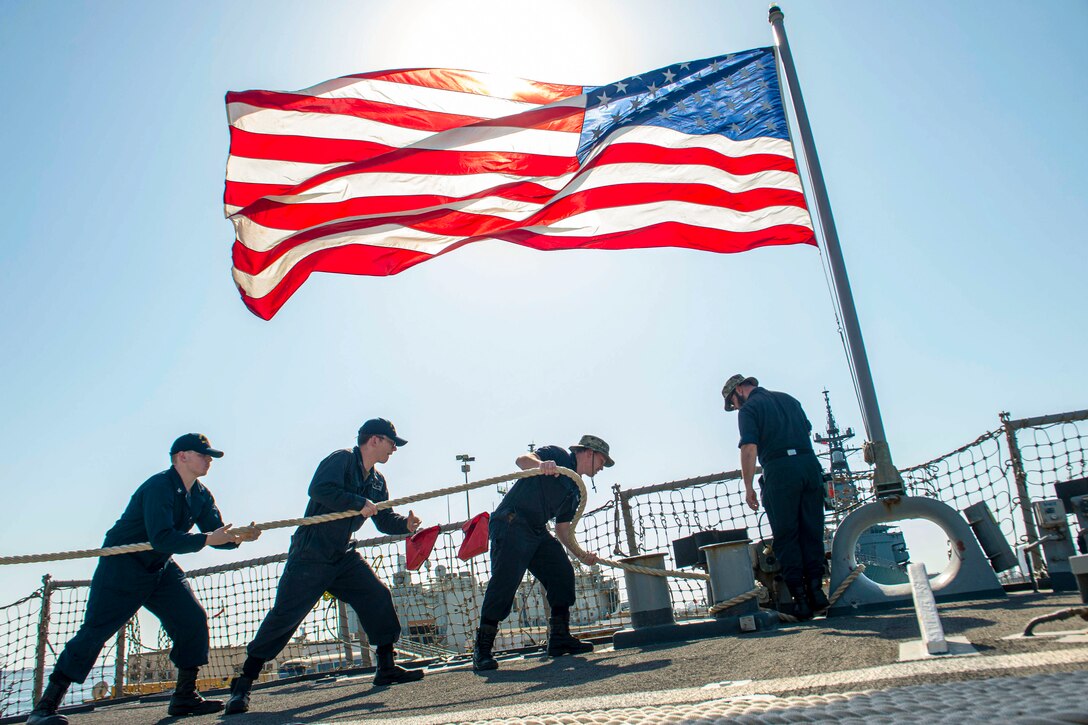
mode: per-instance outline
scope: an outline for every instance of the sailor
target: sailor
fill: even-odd
[[[594,646],[572,636],[569,629],[570,607],[575,603],[575,579],[573,569],[563,547],[578,556],[570,526],[580,502],[580,494],[574,482],[556,470],[558,465],[588,476],[614,464],[607,443],[596,436],[585,435],[569,451],[557,446],[544,446],[515,459],[520,470],[540,469],[540,475],[519,479],[504,497],[490,518],[491,577],[483,599],[480,625],[477,631],[473,651],[473,669],[477,671],[493,670],[499,667],[492,651],[500,622],[509,615],[519,585],[527,569],[544,585],[550,610],[547,654],[552,657],[590,652]],[[585,552],[579,559],[588,566],[597,563],[598,556]],[[555,536],[549,534],[546,523],[555,518]]]
[[[786,393],[771,391],[760,387],[756,378],[735,374],[727,380],[722,390],[725,411],[738,411],[740,461],[747,505],[755,512],[759,507],[753,481],[757,459],[763,470],[760,482],[762,500],[772,531],[774,552],[780,564],[782,577],[790,591],[795,616],[803,620],[827,609],[829,604],[822,587],[825,562],[824,539],[824,486],[821,466],[812,448],[810,437],[811,425],[798,401]]]
[[[206,614],[172,555],[199,551],[207,546],[223,549],[236,549],[240,542],[257,540],[261,532],[253,527],[233,531],[231,523],[225,525],[211,493],[198,478],[208,473],[212,458],[222,458],[223,452],[212,448],[206,436],[192,433],[177,438],[170,449],[171,467],[152,476],[135,491],[121,517],[105,535],[104,547],[150,542],[152,550],[101,557],[92,579],[84,620],[77,634],[66,644],[49,679],[48,685],[26,721],[31,725],[63,725],[69,720],[56,712],[71,682],[84,683],[106,641],[112,637],[143,607],[159,618],[172,643],[170,659],[178,668],[177,686],[169,701],[168,712],[171,716],[210,714],[223,709],[222,701],[204,699],[195,688],[199,668],[209,662],[209,634]],[[189,533],[194,524],[204,533]]]
[[[394,663],[394,643],[400,638],[401,628],[390,592],[356,550],[351,537],[369,517],[384,534],[399,535],[416,531],[422,521],[409,510],[407,518],[389,509],[378,510],[375,504],[390,499],[385,478],[375,465],[386,463],[394,452],[408,442],[398,436],[393,423],[380,417],[366,421],[359,430],[354,449],[334,451],[319,464],[308,489],[309,500],[304,516],[356,510],[359,515],[307,526],[300,526],[292,536],[287,560],[279,581],[275,601],[249,645],[241,674],[232,681],[230,697],[225,714],[245,713],[249,708],[250,692],[265,663],[275,658],[326,591],[353,607],[370,641],[377,649],[377,666],[373,684],[380,686],[416,681],[423,677],[422,670],[405,670]]]

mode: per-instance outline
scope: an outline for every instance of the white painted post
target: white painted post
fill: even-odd
[[[908,567],[908,572],[916,614],[921,632],[921,640],[929,654],[947,654],[949,649],[938,613],[935,600],[924,563],[911,563]]]
[[[1082,602],[1088,605],[1088,554],[1070,556],[1069,561],[1071,570],[1076,580]]]

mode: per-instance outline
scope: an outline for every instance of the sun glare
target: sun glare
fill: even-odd
[[[390,28],[392,32],[383,35],[382,47],[370,49],[383,56],[403,58],[396,67],[438,67],[455,68],[571,85],[590,85],[607,82],[621,76],[624,38],[630,38],[628,17],[621,4],[580,2],[562,2],[535,4],[488,1],[484,2],[396,2],[359,10],[368,23]],[[589,43],[579,28],[604,26],[613,30],[609,34],[595,37]],[[402,24],[406,14],[414,18],[409,26]]]

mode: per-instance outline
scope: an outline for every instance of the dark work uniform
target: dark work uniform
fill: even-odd
[[[84,682],[104,645],[143,606],[158,617],[173,643],[170,658],[179,669],[196,668],[208,663],[209,641],[206,613],[195,597],[182,569],[173,561],[171,554],[197,552],[207,544],[204,534],[188,533],[195,524],[203,532],[212,532],[223,525],[222,517],[209,490],[197,479],[187,493],[180,475],[172,467],[151,477],[136,490],[122,515],[105,536],[103,547],[149,542],[154,548],[150,551],[101,557],[92,579],[84,622],[58,658],[56,670],[74,682]],[[221,549],[237,549],[238,543],[215,546]]]
[[[355,549],[351,537],[363,525],[362,515],[319,524],[299,527],[293,535],[287,561],[278,585],[275,603],[246,650],[250,656],[267,661],[279,654],[324,592],[328,591],[354,609],[371,643],[377,646],[394,643],[400,637],[401,629],[390,592]],[[306,516],[361,509],[367,501],[378,503],[389,499],[385,477],[375,468],[366,476],[358,447],[351,450],[336,450],[320,463],[309,486]],[[408,533],[406,518],[385,508],[373,518],[379,531],[391,535]]]
[[[798,401],[788,394],[755,387],[739,411],[740,445],[756,444],[759,464],[763,469],[761,488],[762,500],[772,531],[774,552],[780,563],[783,578],[789,587],[799,587],[806,581],[822,577],[824,565],[824,488],[821,465],[813,451],[809,437],[811,425]]]
[[[527,569],[544,585],[550,607],[570,607],[575,602],[575,582],[574,571],[562,544],[547,531],[546,524],[553,517],[557,523],[572,522],[580,500],[578,488],[567,476],[540,475],[519,479],[504,497],[490,519],[489,530],[491,557],[491,578],[487,586],[482,607],[483,620],[501,621],[509,615],[519,585]],[[542,446],[534,452],[543,461],[553,461],[559,466],[576,471],[575,453],[557,446]]]

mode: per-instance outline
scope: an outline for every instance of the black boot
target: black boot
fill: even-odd
[[[572,635],[569,630],[569,613],[565,616],[552,616],[549,620],[549,628],[547,650],[548,656],[555,657],[567,654],[583,654],[593,651],[594,647],[591,643],[581,641]]]
[[[793,599],[792,611],[786,613],[790,613],[800,621],[805,621],[810,620],[813,616],[813,612],[806,595],[805,587],[800,584],[789,584],[788,587]]]
[[[806,601],[815,614],[821,614],[826,612],[830,605],[828,599],[823,590],[823,582],[822,577],[817,577],[807,581],[805,587]]]
[[[28,725],[65,725],[69,722],[66,716],[56,713],[68,688],[68,684],[62,684],[54,681],[51,677],[45,690],[27,719]]]
[[[474,671],[498,670],[498,662],[493,656],[492,651],[498,630],[496,626],[482,623],[477,630],[472,656]]]
[[[231,696],[226,704],[224,712],[226,715],[243,713],[249,710],[250,693],[254,679],[241,675],[232,680],[231,685]]]
[[[377,647],[377,666],[374,681],[374,686],[383,686],[418,681],[424,677],[424,672],[420,670],[408,670],[395,665],[393,646],[390,644]]]
[[[209,700],[202,697],[196,690],[196,683],[198,668],[179,669],[176,688],[170,699],[168,707],[168,714],[172,716],[205,715],[220,712],[225,704],[220,700]]]

